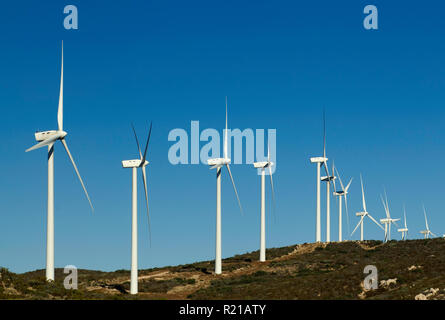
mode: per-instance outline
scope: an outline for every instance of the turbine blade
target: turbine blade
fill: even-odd
[[[42,141],[27,149],[25,152],[27,152],[43,147],[51,144],[55,142],[59,137],[60,136],[56,136],[58,135],[54,136]]]
[[[63,130],[63,40],[62,42],[62,47],[61,66],[61,71],[60,90],[59,95],[58,114],[57,116],[58,120],[58,130]]]
[[[276,203],[275,196],[274,185],[273,180],[271,167],[269,164],[269,173],[270,179],[271,189],[273,204],[273,211],[272,209],[275,218],[275,215]]]
[[[344,196],[345,201],[345,205],[347,217],[347,223],[348,235],[350,231],[350,229],[349,215],[348,208],[347,193],[345,193]]]
[[[390,217],[390,213],[388,199],[385,187],[384,189],[384,192],[386,201],[387,215],[388,218],[392,218]]]
[[[151,246],[151,226],[149,212],[149,204],[148,197],[147,184],[146,171],[145,166],[142,166],[142,176],[144,187],[145,196],[147,213],[149,237],[150,248]]]
[[[350,231],[349,213],[348,210],[348,206],[347,195],[349,187],[352,181],[352,177],[346,188],[344,188],[344,186],[342,182],[341,176],[338,170],[338,168],[335,168],[337,175],[339,178],[341,187],[343,192],[344,192],[343,194],[345,201],[345,205],[347,217],[347,223],[348,235]]]
[[[235,193],[238,203],[242,216],[243,215],[243,211],[240,200],[238,194],[235,184],[230,168],[229,164],[226,164],[226,166],[228,170],[231,180]]]
[[[404,224],[405,228],[407,228],[406,213],[406,209],[404,204]]]
[[[323,157],[326,158],[326,124],[325,113],[325,109],[323,109]]]
[[[330,175],[328,169],[327,163],[325,160],[323,163],[323,166],[325,169],[326,174],[329,179]]]
[[[371,220],[375,223],[383,230],[385,229],[380,225],[381,224],[376,221],[378,220],[375,220],[369,213],[367,214]]]
[[[360,173],[361,186],[362,192],[362,201],[364,212],[367,212],[365,199],[364,190],[362,176]]]
[[[339,172],[337,168],[335,168],[337,172],[337,177],[338,175],[340,183],[342,190],[342,191],[346,191],[342,182],[341,175],[340,176]]]
[[[83,181],[78,170],[73,158],[70,152],[66,142],[65,139],[61,139],[62,144],[63,144],[70,159],[77,175],[79,179],[86,196],[89,202],[91,208],[94,213],[94,208],[91,201],[88,193],[85,186]]]
[[[141,162],[140,166],[144,166],[142,165],[145,164],[146,157],[149,143],[152,129],[152,122],[151,122],[146,144],[144,154],[142,160],[141,158]]]
[[[388,210],[382,195],[380,195],[380,197],[382,204],[383,204],[386,216],[386,218],[389,218],[388,214]]]
[[[351,178],[348,184],[344,190],[346,192],[347,192],[352,182],[353,178]]]
[[[362,222],[364,218],[364,215],[363,215],[360,220],[358,224],[357,224],[355,228],[351,234],[351,237],[353,235]]]
[[[332,191],[336,192],[337,191],[336,188],[335,177],[334,179],[335,173],[335,169],[334,160],[332,166],[332,171],[333,181],[332,179],[334,190]]]
[[[225,98],[226,106],[226,110],[225,127],[224,144],[224,158],[227,158],[228,152],[228,130],[228,114],[227,99],[227,95]]]
[[[137,145],[138,150],[140,157],[140,159],[142,159],[142,155],[139,142],[138,139],[133,123],[131,124],[135,138]]]
[[[331,184],[332,183],[330,177],[331,177],[329,172],[328,169],[327,162],[325,162],[327,161],[323,162],[323,165],[325,169],[326,175],[328,178],[327,183]]]
[[[424,206],[423,205],[424,217],[425,217],[426,229],[429,230],[428,222],[427,219],[426,210]]]

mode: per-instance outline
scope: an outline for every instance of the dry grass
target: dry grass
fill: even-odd
[[[130,273],[125,270],[110,272],[79,270],[79,290],[65,290],[62,283],[64,276],[62,268],[56,270],[56,281],[48,284],[44,279],[44,269],[22,274],[14,274],[5,269],[0,269],[0,299],[414,299],[417,294],[424,293],[431,299],[445,299],[445,239],[432,239],[427,240],[392,241],[384,244],[380,241],[348,242],[324,244],[306,244],[266,250],[268,261],[260,264],[258,251],[239,255],[223,260],[223,275],[213,275],[214,261],[199,262],[192,264],[139,271],[139,295],[133,296],[128,294]],[[397,279],[396,284],[373,291],[364,292],[361,285],[364,278],[363,270],[366,265],[375,265],[378,269],[379,280]],[[439,288],[437,293],[428,295],[432,288]]]

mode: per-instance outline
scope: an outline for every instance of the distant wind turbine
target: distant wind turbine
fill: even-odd
[[[328,184],[327,188],[329,191],[329,186],[331,182],[330,177],[331,177],[328,170],[327,163],[328,159],[326,156],[326,128],[325,113],[323,110],[323,157],[314,157],[310,158],[311,163],[317,163],[317,170],[316,193],[316,242],[321,242],[321,210],[320,191],[321,175],[320,171],[322,166],[324,166],[326,174],[326,180]],[[327,220],[330,221],[330,207],[329,202],[330,196],[328,191],[327,199],[328,203],[327,204]],[[328,233],[329,238],[330,236],[330,225],[329,227],[330,222],[328,222],[328,228],[327,226]]]
[[[385,197],[385,202],[384,200],[382,196],[381,195],[381,200],[385,210],[386,216],[386,218],[382,219],[380,219],[380,223],[384,224],[384,240],[385,244],[388,240],[391,240],[391,226],[393,223],[396,227],[398,225],[395,223],[401,219],[395,219],[391,218],[390,213],[387,195],[386,190],[384,191]]]
[[[54,144],[59,140],[63,145],[70,159],[76,173],[79,179],[85,194],[93,211],[94,211],[93,206],[83,181],[68,147],[67,143],[65,139],[67,132],[63,130],[63,41],[62,44],[61,74],[59,100],[57,117],[58,123],[58,130],[52,130],[35,133],[35,138],[38,143],[26,150],[26,152],[31,151],[48,145],[48,154],[47,158],[48,164],[48,181],[47,232],[46,278],[47,281],[54,281]]]
[[[334,184],[334,196],[338,196],[339,202],[339,223],[338,221],[339,227],[339,240],[337,241],[341,242],[342,240],[342,223],[343,225],[342,218],[342,197],[344,197],[345,201],[345,205],[347,216],[348,232],[349,234],[349,223],[348,204],[347,199],[348,191],[353,179],[351,178],[348,184],[345,188],[342,182],[342,180],[337,168],[333,165],[332,172],[337,171],[337,175],[339,179],[341,187],[341,190],[337,190],[335,184],[335,180],[333,180]]]
[[[359,222],[353,231],[351,235],[352,236],[360,225],[361,229],[361,241],[363,241],[364,237],[363,235],[364,231],[364,225],[363,227],[364,220],[365,216],[366,217],[370,218],[373,222],[383,230],[384,230],[382,226],[368,213],[366,206],[362,177],[360,174],[361,185],[362,191],[362,200],[363,210],[362,212],[358,212],[357,211],[356,216],[360,216],[361,218]]]
[[[437,237],[435,234],[430,231],[427,219],[427,216],[425,207],[423,206],[424,215],[425,219],[426,230],[420,231],[421,234],[423,234],[425,239],[428,239],[430,235]]]
[[[137,237],[138,239],[137,214],[137,168],[141,168],[142,179],[144,188],[147,212],[149,235],[151,235],[150,224],[148,198],[147,185],[146,172],[145,168],[149,163],[146,159],[152,128],[152,124],[151,122],[144,153],[142,154],[136,132],[133,126],[132,127],[137,146],[140,159],[126,160],[122,161],[123,168],[132,168],[132,229],[131,262],[131,270],[130,293],[133,294],[138,294],[138,244]]]
[[[265,227],[265,171],[267,167],[269,170],[270,181],[273,200],[275,204],[275,197],[273,181],[272,175],[272,171],[271,167],[275,164],[270,161],[270,149],[268,144],[268,152],[267,161],[257,162],[253,163],[255,168],[261,168],[261,205],[260,218],[261,222],[260,229],[260,261],[263,262],[266,260],[266,245],[265,232],[266,234]]]
[[[228,132],[227,109],[227,96],[226,99],[226,127],[224,135],[224,151],[223,158],[216,158],[208,159],[208,164],[210,167],[210,169],[216,169],[216,187],[217,191],[216,204],[216,239],[215,262],[215,274],[221,274],[222,270],[221,263],[222,248],[221,247],[221,176],[222,170],[220,169],[224,166],[226,167],[232,182],[232,183],[241,213],[243,213],[240,200],[238,194],[232,174],[230,168],[230,164],[231,160],[228,156]]]
[[[403,228],[399,228],[397,231],[402,233],[402,240],[406,240],[408,235],[408,230],[406,216],[406,212],[405,205],[403,209],[404,211],[404,226]]]

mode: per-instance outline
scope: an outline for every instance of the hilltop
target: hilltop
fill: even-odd
[[[124,270],[106,272],[78,269],[79,285],[78,290],[66,290],[63,286],[63,269],[56,269],[56,282],[50,283],[45,282],[45,270],[40,270],[19,274],[12,273],[3,267],[0,271],[0,299],[411,299],[420,298],[445,300],[445,238],[423,240],[391,241],[384,244],[380,241],[349,241],[340,243],[318,244],[313,243],[268,249],[267,254],[268,262],[258,263],[259,251],[239,255],[223,260],[223,274],[218,276],[213,273],[213,260],[184,265],[150,269],[139,271],[139,293],[136,297],[129,294],[130,271]],[[364,291],[361,284],[366,275],[362,271],[366,265],[375,265],[378,270],[379,289],[372,291]]]

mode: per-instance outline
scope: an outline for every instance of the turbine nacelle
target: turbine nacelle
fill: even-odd
[[[144,167],[148,165],[149,163],[146,159],[145,162],[142,166],[141,164],[142,160],[140,159],[134,159],[132,160],[126,160],[122,161],[122,167],[125,168],[135,168]]]
[[[379,222],[384,223],[390,223],[395,222],[400,220],[400,219],[384,218],[379,220],[381,221]]]
[[[37,132],[36,131],[35,136],[36,141],[42,141],[52,138],[56,135],[58,135],[58,139],[60,139],[64,138],[67,134],[68,133],[62,130],[50,130],[48,131]]]
[[[310,159],[311,163],[324,163],[328,161],[328,158],[326,157],[313,157],[311,158]]]
[[[254,167],[257,168],[264,168],[271,167],[275,164],[273,162],[267,161],[263,161],[261,162],[257,162],[253,163]]]
[[[408,232],[408,228],[401,228],[396,230],[399,232]]]
[[[337,178],[334,176],[323,176],[322,178],[321,176],[321,181],[327,182],[328,181],[333,181]]]
[[[368,214],[368,212],[357,212],[356,215],[357,216],[359,217],[364,216]]]
[[[227,158],[213,158],[207,160],[208,165],[212,167],[209,169],[212,169],[219,168],[225,165],[227,165],[231,163],[231,159]]]

